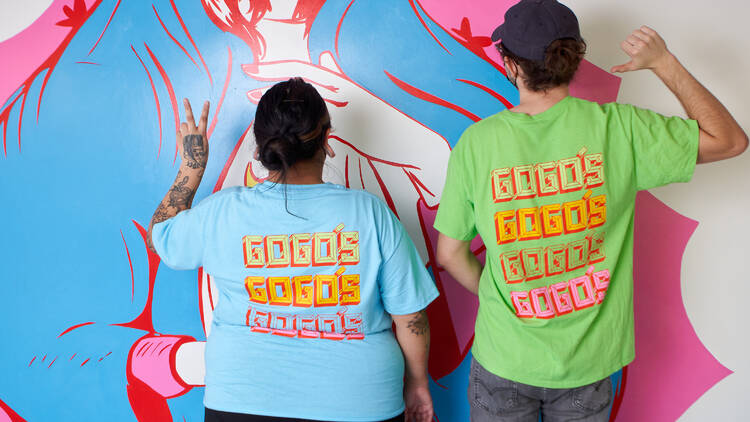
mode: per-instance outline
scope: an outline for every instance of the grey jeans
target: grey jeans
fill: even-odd
[[[519,383],[494,375],[482,367],[476,360],[472,359],[468,392],[471,418],[471,422],[538,422],[540,418],[544,422],[565,422],[569,421],[586,422],[608,422],[613,396],[612,382],[609,377],[591,384],[575,388],[560,389],[537,387]]]

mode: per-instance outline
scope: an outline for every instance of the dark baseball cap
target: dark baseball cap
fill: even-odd
[[[491,38],[493,42],[502,41],[506,48],[516,55],[520,57],[536,61],[543,61],[547,47],[554,41],[558,39],[569,38],[581,40],[579,25],[576,16],[569,8],[555,0],[522,0],[507,10],[504,23],[497,27],[492,34]]]

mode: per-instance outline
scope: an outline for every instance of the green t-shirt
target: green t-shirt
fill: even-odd
[[[480,234],[488,251],[479,286],[479,307],[472,353],[482,366],[497,375],[521,383],[550,388],[572,388],[600,380],[632,361],[634,354],[632,291],[634,202],[637,191],[676,182],[689,182],[696,164],[699,132],[697,122],[616,103],[601,105],[568,96],[544,112],[533,116],[506,110],[468,127],[451,153],[446,182],[434,227],[448,237],[468,241]]]

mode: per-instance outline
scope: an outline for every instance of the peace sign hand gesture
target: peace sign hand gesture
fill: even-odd
[[[210,103],[205,100],[199,121],[197,126],[196,126],[191,106],[187,98],[183,100],[186,118],[187,122],[182,122],[177,133],[178,147],[182,160],[182,165],[194,169],[205,169],[208,157],[208,142],[206,133]]]

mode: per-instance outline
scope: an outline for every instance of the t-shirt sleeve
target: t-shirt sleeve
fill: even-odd
[[[642,190],[653,188],[676,182],[686,182],[691,179],[697,162],[699,130],[696,120],[685,119],[678,117],[667,117],[649,110],[628,106],[630,113],[630,124],[633,154],[635,180],[637,189]]]
[[[466,174],[468,168],[465,158],[467,139],[468,135],[464,133],[452,152],[449,160],[446,179],[435,221],[433,227],[440,232],[449,237],[459,240],[468,241],[477,236],[473,198],[470,194],[471,190],[469,185],[470,179]]]
[[[427,307],[439,294],[434,282],[427,270],[412,241],[405,229],[395,216],[389,210],[385,208],[381,230],[381,253],[383,257],[378,277],[380,293],[384,308],[390,315],[403,315],[420,311]]]
[[[181,270],[197,269],[203,264],[204,248],[205,243],[204,228],[210,209],[210,200],[207,198],[195,207],[183,211],[171,218],[153,226],[152,231],[152,242],[155,250],[165,264],[172,269]]]

